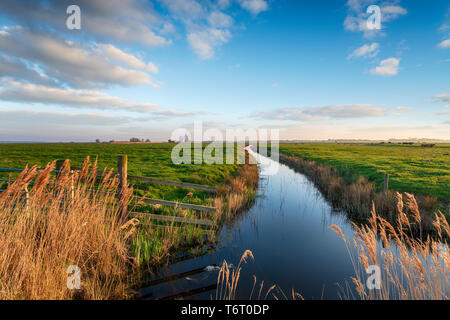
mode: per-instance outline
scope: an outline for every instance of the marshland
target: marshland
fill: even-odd
[[[4,193],[0,194],[1,225],[0,244],[2,252],[0,263],[2,298],[11,299],[269,299],[449,299],[448,212],[445,207],[445,191],[433,195],[441,180],[445,183],[448,158],[442,155],[442,173],[437,175],[437,186],[431,186],[427,193],[413,195],[415,184],[405,180],[402,190],[394,183],[388,193],[380,189],[375,178],[384,171],[368,176],[350,163],[345,164],[345,170],[311,159],[311,154],[320,157],[320,152],[311,152],[308,158],[292,157],[292,153],[304,150],[302,145],[281,144],[280,164],[275,175],[267,168],[275,162],[249,150],[250,156],[257,160],[257,165],[174,165],[168,160],[173,144],[28,144],[0,144],[0,167],[27,168],[23,172],[9,173],[2,171]],[[117,154],[128,154],[129,172],[150,177],[217,186],[217,193],[153,184],[147,189],[130,190],[125,200],[129,206],[130,216],[122,217],[116,199],[118,177],[114,171]],[[144,196],[217,207],[217,212],[209,213],[159,205],[139,205],[139,198]],[[307,148],[334,149],[362,152],[353,160],[370,158],[363,151],[374,146],[355,145],[311,144]],[[148,218],[144,213],[214,221],[212,226],[162,221]],[[379,265],[381,269],[381,290],[369,290],[365,284],[369,275],[364,271],[371,265]],[[81,267],[81,290],[68,290],[66,269],[70,264]],[[67,159],[59,173],[54,173],[56,159]],[[63,170],[68,165],[80,167],[80,171]],[[435,196],[432,205],[421,199]],[[432,179],[433,169],[422,179]],[[35,289],[45,286],[46,290]]]

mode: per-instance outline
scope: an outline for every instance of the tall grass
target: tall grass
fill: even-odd
[[[243,264],[246,264],[249,259],[253,260],[255,259],[251,250],[245,250],[237,266],[234,268],[232,264],[229,265],[224,259],[218,275],[217,282],[216,295],[215,300],[235,300],[237,292],[238,285],[240,278]],[[264,281],[261,281],[257,287],[257,277],[253,275],[254,283],[248,300],[252,300],[255,293],[255,300],[265,300],[269,297],[277,300],[281,299],[290,300],[288,299],[297,300],[304,300],[303,296],[299,293],[294,291],[294,289],[291,290],[291,296],[286,295],[283,290],[276,285],[275,284],[271,286],[264,291]]]
[[[421,217],[415,197],[405,192],[404,196],[396,192],[397,207],[397,223],[392,224],[382,217],[378,216],[373,204],[368,225],[360,226],[354,224],[354,239],[347,239],[341,229],[335,225],[330,226],[344,241],[349,252],[355,271],[355,276],[352,280],[358,298],[365,300],[380,299],[384,300],[391,299],[420,300],[431,299],[435,300],[450,299],[450,251],[445,235],[450,235],[450,226],[442,213],[437,214],[433,225],[438,236],[435,240],[429,237],[425,240],[415,237],[414,229],[421,231]],[[368,278],[366,271],[370,265],[379,266],[381,271],[380,289],[369,289],[366,285]],[[344,290],[343,297],[349,299],[355,297],[347,286],[348,290]],[[352,246],[356,250],[351,250]]]
[[[442,213],[437,214],[433,223],[438,237],[434,239],[428,236],[426,241],[414,236],[414,229],[421,228],[421,217],[415,197],[407,192],[403,195],[395,192],[397,216],[397,222],[393,225],[377,214],[373,203],[368,225],[359,226],[353,222],[354,232],[352,239],[346,237],[338,225],[329,226],[345,241],[355,272],[355,276],[351,278],[353,286],[349,285],[342,287],[341,298],[346,299],[377,300],[437,300],[450,299],[450,253],[448,244],[445,236],[450,234],[450,226]],[[251,250],[246,250],[235,268],[224,261],[220,269],[217,280],[216,299],[221,300],[236,300],[239,282],[243,265],[250,259],[255,260]],[[263,292],[264,282],[258,284],[254,275],[254,282],[249,299],[254,297],[258,300],[270,298],[277,299],[284,299],[303,300],[303,296],[292,289],[290,296],[286,295],[277,285],[273,285]],[[370,277],[366,272],[371,264],[380,267],[381,274],[380,289],[370,289],[366,284]]]
[[[398,217],[396,192],[389,190],[385,192],[378,192],[373,184],[364,177],[359,176],[355,174],[351,176],[342,176],[335,168],[312,161],[304,160],[295,156],[287,156],[280,153],[280,162],[304,174],[314,183],[324,196],[328,200],[336,207],[344,210],[354,222],[367,222],[370,217],[372,203],[375,203],[379,215],[392,224],[396,223]],[[421,220],[420,221],[421,228],[414,228],[414,231],[423,231],[423,234],[435,234],[435,229],[433,225],[433,214],[437,208],[437,198],[429,196],[421,196],[414,200],[420,209]],[[415,236],[421,236],[418,232]]]
[[[218,196],[215,200],[215,204],[219,211],[220,215],[219,219],[231,220],[238,212],[243,210],[252,204],[255,198],[257,185],[259,180],[258,169],[256,165],[245,164],[237,170],[237,175],[234,177],[229,176],[225,179],[225,183],[218,187]]]
[[[123,225],[124,217],[119,217],[115,196],[118,182],[116,178],[107,173],[100,184],[96,184],[96,163],[92,164],[86,159],[80,172],[68,172],[68,160],[64,165],[60,174],[55,177],[51,172],[55,168],[55,163],[48,164],[43,171],[38,171],[36,167],[27,168],[0,195],[0,299],[102,299],[125,298],[128,294],[128,286],[126,278],[131,262],[127,252],[127,238],[133,233],[134,223],[133,219]],[[67,283],[68,279],[67,269],[71,265],[79,266],[81,273],[81,289],[68,289]]]
[[[167,262],[167,258],[190,248],[213,245],[218,228],[224,223],[233,219],[237,214],[251,205],[255,198],[258,181],[258,169],[256,165],[245,164],[238,169],[235,176],[227,176],[224,183],[218,186],[218,193],[212,197],[207,199],[207,204],[212,205],[217,208],[216,212],[203,214],[189,210],[184,210],[180,208],[163,208],[158,205],[146,208],[156,214],[173,215],[201,219],[206,219],[214,222],[214,227],[205,228],[204,226],[184,224],[179,225],[174,223],[169,224],[162,222],[150,223],[142,219],[137,232],[131,241],[131,245],[130,249],[138,264],[144,266],[149,266],[151,269]]]

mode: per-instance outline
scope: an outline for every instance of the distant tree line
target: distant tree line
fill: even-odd
[[[129,142],[146,142],[148,143],[152,141],[149,139],[141,139],[134,137],[129,139]],[[95,142],[98,143],[107,143],[106,141],[102,142],[101,141],[100,139],[96,139]],[[114,140],[110,140],[109,143],[113,143],[115,142]]]

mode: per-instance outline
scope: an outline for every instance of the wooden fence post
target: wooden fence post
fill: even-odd
[[[387,192],[389,188],[389,174],[385,174],[384,181],[384,192]]]
[[[118,158],[118,171],[119,177],[118,196],[119,214],[121,218],[123,218],[127,216],[127,210],[128,210],[127,206],[128,204],[126,200],[127,195],[128,191],[127,174],[127,155],[119,155]]]

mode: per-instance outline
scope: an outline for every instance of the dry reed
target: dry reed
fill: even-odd
[[[216,208],[220,208],[218,215],[225,220],[231,220],[235,215],[237,213],[248,207],[253,202],[257,186],[259,179],[257,166],[246,164],[238,169],[236,177],[228,177],[223,185],[218,187],[218,196],[215,200]]]
[[[87,157],[80,172],[68,171],[69,161],[65,162],[59,175],[55,177],[52,173],[56,163],[48,164],[45,169],[38,171],[36,167],[26,168],[18,177],[0,196],[0,299],[110,299],[125,298],[128,294],[127,275],[130,265],[126,242],[128,237],[133,234],[136,222],[132,220],[123,225],[124,217],[119,218],[115,197],[118,181],[110,172],[104,176],[100,184],[95,183],[98,179],[96,162],[92,166]],[[70,290],[67,285],[68,277],[67,270],[70,265],[78,266],[81,271],[81,288]],[[127,194],[123,200],[127,203]]]
[[[367,222],[370,217],[372,203],[375,203],[378,214],[392,224],[396,223],[398,216],[396,192],[389,190],[378,193],[374,185],[365,178],[356,176],[344,179],[333,167],[319,164],[314,161],[307,161],[297,157],[280,154],[280,162],[304,174],[312,181],[325,197],[328,200],[332,203],[334,207],[344,210],[349,216],[353,220],[357,222]],[[433,233],[432,216],[438,206],[438,202],[437,198],[428,196],[419,196],[415,204],[418,208],[417,212],[412,212],[413,215],[422,210],[420,223],[421,230],[424,234]],[[420,236],[418,227],[411,229],[416,232],[415,236]],[[405,197],[405,206],[408,200]]]
[[[220,269],[217,280],[216,300],[235,300],[237,292],[238,284],[241,274],[243,264],[246,264],[249,258],[254,260],[253,253],[249,250],[245,250],[236,268],[233,268],[233,265],[229,264],[224,260]],[[275,284],[271,286],[263,294],[264,286],[264,281],[261,281],[259,285],[258,294],[255,298],[257,300],[266,300],[271,295],[272,299],[279,300],[279,296],[285,300],[289,300],[289,298],[284,292],[284,291]],[[293,300],[304,300],[303,296],[292,289],[290,298]],[[255,275],[253,275],[254,283],[248,300],[252,300],[254,291],[257,284],[257,280]]]
[[[407,206],[403,207],[403,196],[396,193],[398,214],[396,224],[392,224],[377,214],[373,205],[368,225],[360,226],[354,225],[354,240],[347,239],[338,226],[334,225],[330,226],[344,241],[349,252],[355,271],[355,276],[352,280],[358,299],[405,300],[422,300],[429,299],[436,300],[449,299],[450,289],[449,273],[450,269],[450,252],[445,236],[450,234],[450,227],[444,215],[439,211],[433,224],[438,235],[437,240],[429,237],[425,240],[413,236],[415,228],[421,229],[421,217],[416,200],[413,195],[405,194]],[[370,289],[366,284],[368,280],[367,268],[371,265],[380,266],[381,276],[380,289]],[[343,297],[347,299],[355,298],[352,294],[352,290],[344,290]]]

